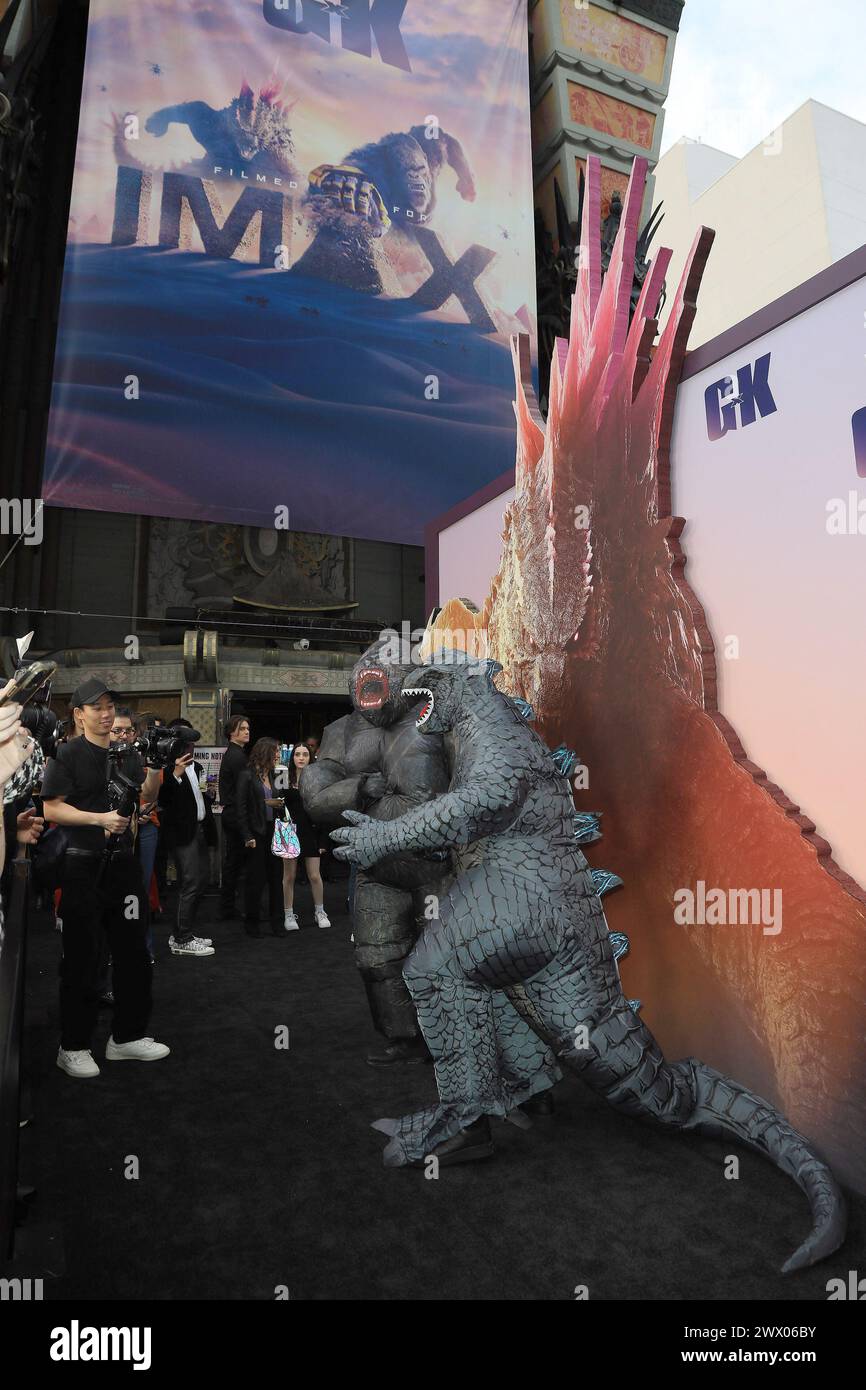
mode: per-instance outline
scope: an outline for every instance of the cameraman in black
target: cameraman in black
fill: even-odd
[[[151,1010],[152,970],[145,940],[147,918],[139,866],[134,856],[135,810],[125,815],[111,809],[109,746],[115,713],[115,696],[98,677],[85,677],[71,698],[72,715],[80,722],[81,736],[57,747],[56,756],[47,761],[42,790],[45,819],[63,827],[67,840],[62,890],[61,1041],[56,1064],[72,1077],[90,1077],[100,1074],[90,1048],[98,1009],[98,973],[103,931],[107,937],[113,963],[115,1005],[113,1031],[106,1048],[106,1060],[159,1060],[171,1050],[145,1033]],[[146,772],[139,755],[131,750],[122,756],[122,776],[130,785],[130,805],[137,805],[131,789],[141,789],[150,799],[157,796],[160,774],[153,768]]]

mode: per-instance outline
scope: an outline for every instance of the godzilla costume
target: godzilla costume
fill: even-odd
[[[388,1166],[416,1163],[461,1141],[454,1137],[474,1128],[465,1157],[491,1153],[486,1115],[507,1112],[509,1091],[537,1074],[549,1085],[545,1046],[611,1104],[636,1117],[673,1129],[734,1137],[771,1160],[798,1183],[810,1202],[814,1229],[783,1267],[784,1273],[812,1264],[836,1250],[845,1235],[845,1205],[832,1173],[801,1135],[768,1103],[694,1058],[668,1063],[652,1035],[623,995],[610,936],[592,876],[575,837],[575,813],[569,784],[546,745],[526,723],[520,708],[492,684],[500,665],[451,652],[409,674],[401,689],[406,697],[425,700],[416,727],[429,735],[454,732],[456,762],[449,790],[397,819],[382,821],[348,811],[352,828],[333,831],[339,855],[368,869],[390,855],[452,848],[454,875],[444,886],[437,919],[426,926],[403,971],[434,1061],[440,1101],[436,1107],[375,1125],[392,1136],[383,1156]],[[507,1048],[508,1085],[503,1085],[495,992],[503,992],[514,1012]]]
[[[400,816],[447,790],[449,778],[442,737],[419,734],[410,703],[400,695],[400,684],[411,668],[384,660],[387,638],[370,646],[353,668],[348,686],[354,712],[325,727],[318,759],[307,767],[300,782],[305,809],[315,822],[328,827],[339,825],[344,811],[366,809],[373,819],[387,821]],[[444,855],[425,852],[389,856],[369,869],[358,873],[353,902],[354,955],[365,985],[373,1023],[389,1044],[420,1040],[415,1008],[402,976],[403,965],[418,936],[426,896],[437,893],[439,882],[449,868]],[[390,1054],[397,1061],[398,1048]]]

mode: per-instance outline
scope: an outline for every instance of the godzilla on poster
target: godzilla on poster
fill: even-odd
[[[506,470],[514,458],[509,336],[535,330],[526,0],[265,0],[238,5],[235,0],[92,0],[43,491],[51,504],[273,525],[275,509],[289,507],[292,528],[418,543],[425,520]]]

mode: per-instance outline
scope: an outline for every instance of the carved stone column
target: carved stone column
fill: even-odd
[[[201,733],[201,744],[212,745],[221,742],[221,729],[223,705],[223,695],[219,679],[219,634],[214,631],[189,630],[184,633],[183,652],[184,685],[181,695],[181,712]]]

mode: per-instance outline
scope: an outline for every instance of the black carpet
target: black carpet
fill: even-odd
[[[436,1094],[431,1066],[382,1073],[364,1064],[364,1052],[375,1040],[350,945],[344,883],[325,888],[332,929],[315,928],[308,888],[295,897],[303,930],[284,939],[249,939],[238,924],[208,926],[217,902],[209,898],[198,931],[215,939],[216,955],[200,960],[169,955],[167,925],[158,926],[153,1035],[173,1048],[170,1058],[151,1064],[103,1062],[111,1015],[103,1012],[94,1053],[103,1073],[93,1080],[73,1080],[56,1068],[58,939],[47,917],[35,916],[30,934],[24,1050],[25,1103],[35,1120],[22,1134],[21,1179],[38,1187],[18,1241],[18,1268],[46,1279],[45,1299],[272,1299],[281,1285],[293,1300],[571,1300],[584,1284],[592,1300],[826,1300],[826,1280],[866,1266],[864,1200],[852,1198],[850,1235],[842,1251],[817,1268],[782,1278],[778,1269],[809,1230],[808,1203],[793,1183],[754,1154],[714,1140],[657,1133],[614,1113],[574,1080],[557,1087],[557,1114],[526,1131],[494,1120],[497,1153],[491,1161],[443,1170],[436,1181],[417,1171],[382,1167],[383,1138],[369,1123],[427,1105]],[[724,1179],[724,1154],[739,1153],[740,1180]],[[289,1029],[289,1050],[273,1045],[281,1028]]]

